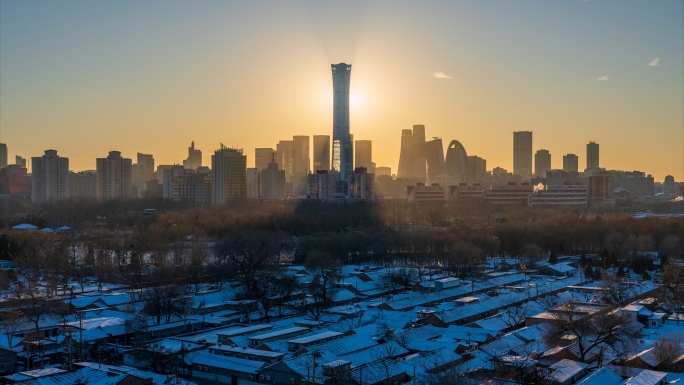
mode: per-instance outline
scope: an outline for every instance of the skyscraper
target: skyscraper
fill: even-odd
[[[255,148],[255,168],[260,171],[264,170],[268,168],[268,164],[272,162],[275,156],[275,150],[272,148]]]
[[[546,171],[551,170],[551,155],[549,151],[544,149],[541,149],[536,152],[535,157],[535,177],[545,177]]]
[[[578,172],[578,156],[574,154],[567,154],[563,156],[563,170],[567,172]]]
[[[355,148],[354,152],[355,156],[355,163],[354,161],[355,168],[362,167],[367,168],[367,173],[372,173],[372,142],[369,140],[355,140]]]
[[[246,198],[246,156],[243,155],[243,149],[229,148],[222,144],[212,157],[212,165],[211,176],[212,187],[211,198],[212,204],[225,204],[228,200],[241,199]]]
[[[7,145],[4,143],[0,143],[0,168],[3,168],[7,166],[8,162],[8,152]]]
[[[196,150],[194,144],[192,140],[191,145],[188,149],[188,158],[183,161],[183,167],[187,169],[191,169],[193,170],[197,168],[202,166],[202,154],[201,150]]]
[[[594,141],[590,141],[586,147],[586,169],[599,169],[599,144],[595,143]]]
[[[96,158],[97,200],[104,201],[124,197],[130,197],[132,194],[132,160],[128,158],[122,158],[120,151],[110,151],[107,158]]]
[[[412,130],[402,130],[401,148],[398,172],[398,177],[414,179],[423,182],[434,181],[438,175],[443,174],[445,163],[443,146],[440,138],[434,138],[429,141],[425,142],[425,127],[422,125],[414,125]],[[426,171],[426,163],[427,165],[427,174]]]
[[[468,156],[469,170],[469,182],[476,182],[483,183],[488,181],[489,177],[486,168],[486,160],[478,156]]]
[[[524,181],[530,181],[532,174],[532,131],[520,131],[513,133],[514,146],[513,173],[521,176]]]
[[[155,161],[153,155],[149,154],[137,153],[137,164],[144,166],[143,167],[142,173],[143,181],[142,179],[143,185],[147,181],[151,180],[155,178]]]
[[[56,150],[46,150],[42,157],[32,157],[32,202],[37,203],[49,202],[69,198],[69,162],[68,158],[58,156]]]
[[[289,140],[281,140],[276,147],[276,161],[279,165],[281,169],[285,171],[285,175],[288,182],[293,173],[293,141]]]
[[[314,135],[313,140],[313,172],[321,170],[330,170],[331,151],[330,148],[330,135]]]
[[[351,64],[340,63],[331,65],[333,78],[334,103],[333,116],[333,146],[338,145],[338,151],[333,151],[332,169],[339,172],[339,176],[342,181],[346,181],[351,176],[352,170],[352,152],[353,152],[350,135],[349,120],[349,101]]]
[[[292,159],[293,157],[293,169],[292,174],[300,176],[304,176],[304,177],[310,173],[309,136],[293,136]]]

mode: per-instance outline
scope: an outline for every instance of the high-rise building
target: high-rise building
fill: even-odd
[[[211,178],[208,172],[200,167],[195,169],[186,169],[171,178],[169,199],[176,201],[186,201],[201,205],[210,203]]]
[[[313,172],[321,170],[330,170],[331,151],[330,144],[330,135],[314,135],[313,140]]]
[[[27,166],[27,162],[26,158],[24,158],[18,155],[16,155],[15,158],[15,164],[21,166],[19,167],[26,168]]]
[[[256,168],[247,168],[246,172],[247,198],[252,199],[258,199],[260,196],[260,171]]]
[[[354,164],[355,168],[363,167],[367,168],[368,172],[372,174],[372,142],[369,140],[356,140],[354,152],[355,156],[355,160]]]
[[[260,171],[264,170],[268,168],[268,164],[274,160],[276,151],[272,148],[255,148],[255,168]]]
[[[202,154],[201,150],[195,149],[194,141],[192,140],[191,145],[188,149],[188,158],[183,161],[183,167],[193,170],[198,168],[202,166]]]
[[[374,174],[368,173],[366,167],[357,167],[352,175],[350,180],[348,197],[352,199],[374,199]]]
[[[175,165],[170,168],[164,169],[163,172],[162,185],[162,189],[163,193],[162,194],[164,199],[172,199],[172,182],[175,177],[180,176],[185,174],[186,170],[183,166]]]
[[[470,181],[470,170],[468,156],[466,151],[462,144],[458,140],[453,140],[449,145],[447,150],[444,170],[447,175],[451,176],[452,180],[452,183],[465,183]]]
[[[513,173],[521,176],[523,181],[529,181],[532,176],[532,131],[519,131],[513,133],[514,149],[513,169]]]
[[[308,174],[308,182],[309,192],[307,196],[314,199],[330,199],[334,198],[335,194],[336,180],[335,171],[320,170],[312,174]]]
[[[275,162],[268,163],[267,169],[261,171],[260,178],[261,182],[260,189],[260,195],[262,199],[284,199],[286,196],[286,182],[284,170],[280,170]]]
[[[334,98],[333,99],[333,144],[338,143],[339,151],[333,151],[332,169],[339,172],[339,178],[343,181],[347,181],[352,172],[352,161],[353,151],[350,134],[349,119],[349,105],[351,65],[344,63],[330,65],[332,69]]]
[[[292,146],[293,169],[292,173],[295,175],[304,177],[310,173],[309,136],[293,136]]]
[[[281,140],[276,147],[276,160],[279,165],[281,169],[285,171],[286,178],[288,182],[293,173],[293,141]]]
[[[132,160],[129,158],[122,158],[120,151],[110,151],[107,158],[96,158],[97,200],[104,201],[119,198],[127,198],[132,196]]]
[[[5,168],[8,164],[8,152],[7,145],[4,143],[0,143],[0,168]]]
[[[142,165],[143,167],[143,172],[142,177],[144,178],[143,183],[147,181],[155,178],[155,161],[152,154],[147,154],[137,153],[137,164]]]
[[[86,170],[88,171],[74,172],[70,172],[69,183],[69,198],[90,199],[96,199],[97,193],[97,175],[95,170]]]
[[[468,156],[469,172],[469,182],[476,182],[483,183],[488,182],[489,178],[486,168],[486,160],[478,156]]]
[[[563,170],[567,172],[577,172],[579,171],[578,164],[578,156],[570,153],[563,156]]]
[[[222,144],[212,157],[212,168],[211,173],[212,189],[211,198],[212,204],[225,204],[228,200],[242,199],[246,198],[246,156],[243,155],[243,149],[229,148]]]
[[[676,192],[675,178],[671,175],[668,175],[664,178],[663,187],[663,191],[667,193],[670,193],[675,194]]]
[[[58,156],[56,150],[46,150],[42,157],[32,157],[32,202],[37,203],[50,202],[65,199],[69,197],[69,162],[68,158]]]
[[[599,144],[594,142],[595,141],[591,141],[587,144],[586,151],[586,169],[599,169]]]
[[[444,174],[445,163],[443,146],[440,138],[434,138],[429,141],[425,141],[425,125],[414,125],[412,130],[402,130],[401,148],[398,172],[398,178],[410,179],[422,182],[434,181],[438,175]]]
[[[544,178],[546,171],[551,170],[551,155],[549,151],[544,149],[541,149],[536,152],[535,157],[535,176]]]

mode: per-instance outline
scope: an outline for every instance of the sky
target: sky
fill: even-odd
[[[373,162],[397,170],[402,129],[424,123],[427,137],[442,137],[445,148],[452,139],[460,140],[468,154],[486,158],[488,170],[498,166],[512,171],[513,131],[533,131],[533,150],[546,149],[552,153],[552,168],[562,168],[562,155],[577,153],[581,170],[585,167],[587,142],[599,142],[601,168],[643,171],[662,181],[667,174],[684,181],[684,3],[680,0],[648,0],[384,1],[176,1],[172,0],[64,1],[0,0],[0,142],[7,143],[11,163],[15,154],[30,158],[50,148],[69,158],[71,170],[95,169],[95,159],[116,150],[135,161],[137,152],[153,154],[157,164],[183,163],[191,140],[202,151],[205,166],[220,143],[244,149],[250,167],[254,164],[254,147],[271,147],[296,135],[332,135],[332,63],[346,62],[352,64],[350,130],[355,139],[373,140]]]

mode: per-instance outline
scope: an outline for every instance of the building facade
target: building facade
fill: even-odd
[[[321,170],[330,170],[331,153],[330,140],[330,135],[313,135],[313,172]]]
[[[578,156],[574,154],[567,154],[563,156],[563,170],[567,172],[577,172],[579,171],[578,164]]]
[[[96,199],[97,195],[97,174],[95,170],[87,170],[89,171],[73,172],[70,173],[69,182],[69,197],[83,199]]]
[[[228,148],[222,144],[212,157],[211,182],[212,183],[211,198],[212,204],[224,204],[228,201],[238,199],[243,199],[247,197],[246,174],[246,156],[243,155],[242,149]]]
[[[103,201],[119,198],[128,198],[132,196],[132,160],[129,158],[122,158],[120,151],[110,151],[107,158],[96,158],[96,179],[97,183],[96,196],[98,200]]]
[[[524,181],[529,181],[532,176],[532,131],[519,131],[513,133],[514,152],[513,167],[513,174],[520,175]]]
[[[255,168],[260,171],[264,170],[268,168],[268,164],[274,161],[276,154],[275,156],[276,151],[272,148],[255,148]]]
[[[544,149],[539,149],[535,154],[535,166],[534,164],[535,171],[534,175],[537,177],[543,177],[546,175],[546,171],[551,170],[551,155],[549,151]]]
[[[351,64],[340,63],[331,65],[333,81],[333,144],[337,143],[338,151],[333,151],[332,166],[332,170],[337,170],[340,180],[347,181],[352,172],[353,152],[352,143],[350,135],[349,114],[349,104]]]
[[[68,158],[58,156],[56,150],[46,150],[42,157],[32,157],[32,203],[38,203],[51,202],[65,199],[69,197],[69,162]]]
[[[590,170],[599,168],[599,144],[594,142],[595,141],[590,141],[586,147],[586,169]]]
[[[191,145],[188,149],[188,157],[183,162],[183,168],[194,170],[202,166],[202,154],[201,150],[195,149],[194,141],[192,140]]]
[[[260,197],[263,199],[285,199],[287,191],[286,186],[285,172],[279,169],[276,163],[272,162],[268,164],[268,168],[261,171],[260,178],[261,182],[260,189]]]
[[[374,192],[375,188],[374,179],[374,174],[368,173],[366,167],[357,167],[351,177],[349,185],[349,192],[348,197],[352,199],[374,199],[375,196]]]

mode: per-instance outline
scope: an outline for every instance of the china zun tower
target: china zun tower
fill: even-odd
[[[349,125],[349,99],[351,64],[340,63],[331,65],[332,69],[334,98],[333,123],[333,142],[332,169],[339,172],[339,179],[342,181],[347,181],[352,172],[352,161],[353,153]]]

